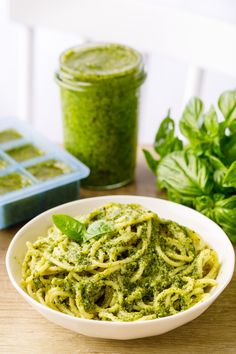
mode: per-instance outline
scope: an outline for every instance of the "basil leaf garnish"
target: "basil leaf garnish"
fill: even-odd
[[[85,239],[87,240],[89,239],[97,236],[101,236],[107,233],[113,232],[114,230],[114,225],[112,222],[103,220],[98,220],[89,225],[89,226],[85,235]]]
[[[79,242],[83,241],[84,235],[86,231],[86,229],[85,225],[74,218],[70,216],[62,214],[57,214],[52,216],[52,219],[55,226],[64,234],[72,239],[77,242]]]
[[[115,228],[113,223],[109,221],[101,220],[97,220],[90,224],[86,230],[86,225],[72,217],[68,215],[61,214],[57,214],[52,216],[53,223],[61,232],[72,239],[77,242],[82,242],[98,236],[101,236],[107,233],[113,232]]]

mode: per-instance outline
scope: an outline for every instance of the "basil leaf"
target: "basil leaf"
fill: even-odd
[[[161,160],[157,170],[158,171],[157,178],[158,184],[160,188],[164,188],[173,190],[178,192],[182,197],[190,199],[197,196],[208,194],[211,192],[213,186],[210,178],[209,171],[207,164],[204,159],[197,157],[192,151],[188,150],[186,151],[179,151],[173,152],[165,157]]]
[[[235,161],[236,159],[236,134],[233,134],[229,136],[225,136],[221,141],[221,149],[226,162],[227,163],[229,164]]]
[[[223,179],[222,184],[225,187],[232,187],[236,188],[236,161],[234,161],[226,171],[226,172]]]
[[[203,123],[207,133],[210,136],[218,136],[219,126],[217,115],[213,105],[212,105],[208,111],[208,112],[204,114],[203,119]]]
[[[143,152],[147,163],[149,167],[154,174],[156,174],[156,170],[158,165],[158,161],[154,159],[154,158],[150,152],[148,150],[144,149],[143,148]]]
[[[196,140],[201,134],[200,130],[199,129],[199,119],[203,111],[203,103],[200,98],[194,97],[188,103],[185,108],[179,123],[180,130],[182,134],[188,138],[190,142],[192,141],[196,141]]]
[[[183,148],[183,144],[181,140],[177,137],[174,136],[175,128],[175,124],[173,120],[169,117],[170,112],[168,110],[168,114],[167,116],[162,122],[160,125],[155,138],[154,147],[155,150],[158,154],[160,158],[162,158],[168,154],[174,151],[182,150]],[[158,164],[159,161],[154,158],[150,152],[145,149],[143,149],[144,154],[148,165],[151,170],[156,174],[156,171]]]
[[[194,202],[194,203],[196,210],[202,213],[208,217],[212,219],[214,219],[214,201],[211,197],[203,195],[204,196],[198,197],[196,198]]]
[[[203,115],[202,120],[202,124],[200,124],[201,119],[201,115],[203,111],[203,104],[200,99],[194,98],[189,103],[186,107],[183,113],[182,117],[180,121],[180,129],[182,133],[189,139],[190,144],[190,148],[199,156],[203,156],[207,153],[211,154],[215,154],[221,157],[222,155],[220,144],[220,130],[217,115],[213,106]]]
[[[185,206],[193,207],[193,198],[185,197],[181,194],[178,193],[178,191],[174,191],[173,189],[168,189],[167,192],[168,199],[172,201],[177,203],[187,205]]]
[[[212,155],[209,155],[208,158],[209,161],[213,172],[213,179],[217,187],[221,188],[223,185],[223,180],[227,171],[227,170],[226,166],[222,163],[220,159]]]
[[[216,222],[222,227],[229,237],[232,242],[236,242],[236,216],[235,218],[236,212],[236,195],[220,200],[215,204],[214,213]]]
[[[216,194],[212,197],[204,196],[196,198],[195,203],[195,208],[199,211],[219,224],[224,230],[232,242],[236,242],[236,217],[235,219],[236,211],[236,196],[228,197],[228,198],[222,194]]]
[[[101,236],[107,233],[109,233],[113,232],[115,228],[113,223],[109,221],[101,220],[97,220],[90,224],[86,232],[85,236],[85,240],[88,240],[92,238],[97,236]]]
[[[79,242],[83,241],[83,238],[86,231],[86,229],[85,225],[74,218],[70,216],[62,214],[57,214],[52,216],[52,219],[55,226],[64,234],[72,239],[77,242]]]
[[[234,91],[227,91],[223,93],[220,97],[218,101],[218,104],[219,108],[223,115],[225,119],[225,128],[229,128],[232,132],[236,133],[236,90],[232,90]]]
[[[158,130],[155,138],[154,147],[155,150],[159,155],[162,158],[173,151],[182,150],[183,146],[182,142],[179,138],[174,136],[175,130],[175,124],[173,120],[169,116],[169,110],[167,116],[161,123]]]

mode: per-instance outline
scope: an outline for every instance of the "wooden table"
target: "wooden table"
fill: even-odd
[[[163,335],[149,338],[125,341],[98,339],[83,336],[62,328],[49,322],[27,304],[14,289],[11,285],[6,273],[5,264],[5,254],[12,237],[19,228],[18,226],[7,230],[0,232],[0,348],[0,354],[26,353],[33,354],[72,354],[76,353],[91,354],[158,353],[193,354],[197,353],[206,354],[219,354],[236,353],[236,272],[230,285],[209,309],[201,316],[190,323]],[[82,189],[81,198],[110,194],[127,194],[153,196],[161,196],[155,190],[155,178],[147,168],[141,153],[139,155],[136,182],[123,188],[107,192],[98,192]]]

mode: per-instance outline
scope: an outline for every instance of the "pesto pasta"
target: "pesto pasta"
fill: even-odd
[[[111,321],[126,321],[149,320],[172,315],[189,308],[209,296],[209,290],[217,284],[216,279],[220,266],[216,252],[212,249],[193,231],[172,221],[161,219],[154,213],[139,205],[110,203],[93,211],[88,215],[76,218],[88,228],[101,220],[114,226],[108,231],[80,243],[75,241],[63,233],[54,225],[50,227],[47,234],[40,237],[33,243],[27,242],[27,250],[22,269],[22,286],[29,295],[40,303],[60,312],[81,318]]]

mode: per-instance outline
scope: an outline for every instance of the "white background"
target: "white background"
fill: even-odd
[[[58,65],[59,54],[66,48],[81,43],[80,35],[73,33],[65,33],[39,28],[36,32],[34,51],[35,56],[34,69],[34,94],[33,101],[34,105],[33,116],[33,121],[36,128],[54,141],[62,141],[62,131],[60,105],[59,90],[52,77]],[[169,107],[172,109],[173,118],[177,121],[179,119],[183,103],[184,91],[187,75],[187,64],[160,54],[146,53],[148,57],[147,63],[148,77],[143,90],[144,95],[140,119],[140,130],[139,139],[141,143],[151,143],[158,125]],[[0,66],[1,70],[0,77],[0,119],[11,116],[20,117],[20,94],[22,73],[19,73],[19,63],[22,58],[22,26],[9,20],[7,8],[8,4],[7,0],[0,0]],[[166,0],[165,4],[187,9],[188,11],[214,17],[232,23],[236,23],[236,1],[230,0],[201,0],[197,1],[191,0]],[[211,103],[216,104],[219,94],[226,89],[234,89],[236,85],[236,78],[228,76],[219,72],[208,70],[205,76],[203,88],[201,95],[207,108]]]

